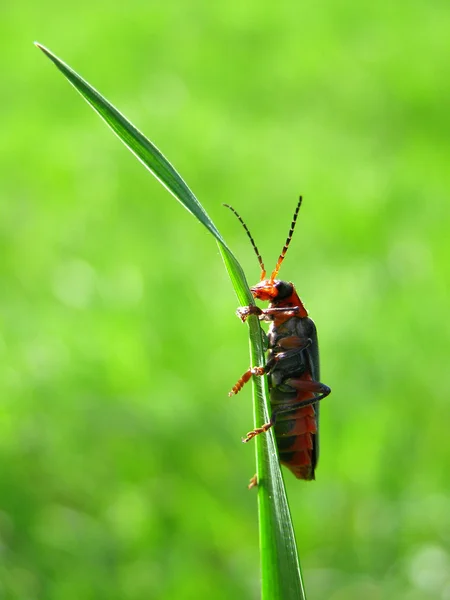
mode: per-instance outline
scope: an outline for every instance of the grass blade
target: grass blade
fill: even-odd
[[[294,533],[273,435],[270,430],[266,435],[257,436],[256,441],[257,471],[259,484],[258,493],[262,586],[262,600],[296,600],[305,598]],[[254,303],[243,270],[217,229],[193,193],[175,169],[157,148],[112,105],[97,91],[72,69],[41,44],[35,44],[49,58],[127,147],[179,202],[201,222],[216,239],[224,262],[240,304],[247,305]],[[255,423],[258,427],[268,420],[268,395],[266,378],[253,378]],[[253,316],[248,319],[250,334],[251,359],[254,366],[264,364],[264,352],[258,318]]]

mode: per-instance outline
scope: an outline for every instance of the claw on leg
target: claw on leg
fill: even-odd
[[[258,486],[258,481],[257,474],[255,474],[250,480],[248,486],[248,488],[249,490],[253,488]]]
[[[252,439],[258,435],[259,435],[266,432],[273,426],[273,422],[271,421],[258,428],[256,428],[253,430],[247,433],[246,437],[242,440],[244,444],[248,442]]]
[[[255,315],[260,316],[263,312],[264,311],[255,305],[250,305],[243,307],[239,307],[236,311],[237,316],[243,321],[241,322],[245,322],[250,315]]]

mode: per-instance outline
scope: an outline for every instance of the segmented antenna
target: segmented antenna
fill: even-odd
[[[270,280],[272,282],[274,281],[279,271],[281,265],[284,259],[291,241],[297,218],[302,201],[302,196],[300,196],[298,203],[296,207],[291,225],[287,239],[281,253],[274,270],[271,275]]]
[[[222,204],[231,210],[242,224],[250,240],[254,250],[257,256],[261,270],[261,275],[260,280],[263,281],[266,276],[266,272],[265,267],[258,249],[250,232],[247,226],[241,217],[233,207],[227,204]]]

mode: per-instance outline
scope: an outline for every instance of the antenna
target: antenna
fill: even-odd
[[[291,225],[287,239],[281,253],[274,270],[271,275],[270,280],[273,283],[278,273],[286,254],[292,238],[300,207],[302,203],[302,196],[300,196],[298,203],[296,207]]]
[[[263,281],[266,276],[266,271],[261,256],[252,236],[247,226],[241,217],[233,207],[227,204],[222,204],[231,210],[242,224],[250,240],[254,250],[257,256],[259,264],[261,268],[261,275],[260,280]]]

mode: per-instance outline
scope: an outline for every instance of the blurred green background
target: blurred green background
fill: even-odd
[[[251,284],[259,278],[258,262],[238,221],[220,205],[229,201],[245,217],[269,268],[273,267],[285,239],[298,195],[305,196],[299,225],[280,275],[295,282],[320,331],[323,381],[334,391],[322,404],[321,456],[316,483],[300,482],[285,472],[308,597],[327,600],[450,599],[450,444],[449,291],[450,13],[447,1],[351,2],[154,2],[57,4],[24,0],[1,8],[2,34],[0,258],[0,599],[219,599],[260,597],[256,494],[245,489],[254,469],[254,449],[239,442],[252,423],[250,389],[230,400],[226,393],[248,364],[247,330],[234,315],[236,300],[212,237],[162,188],[108,130],[31,41],[38,39],[84,76],[160,147],[188,182],[244,266]]]

